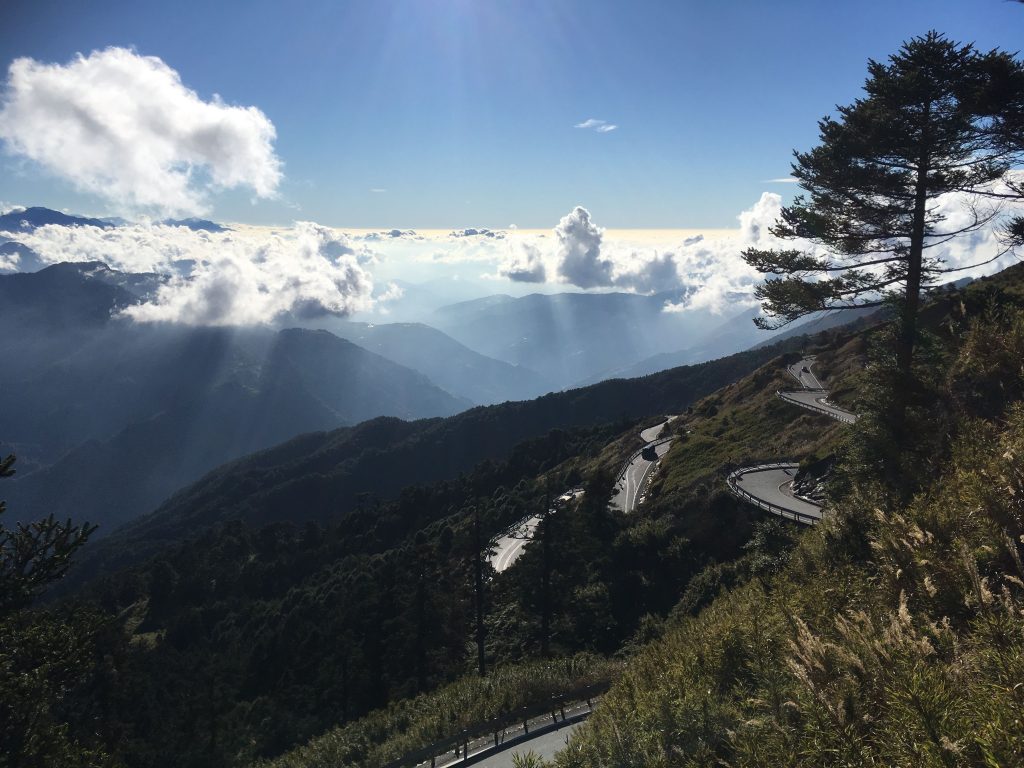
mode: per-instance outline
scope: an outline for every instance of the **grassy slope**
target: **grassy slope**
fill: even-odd
[[[685,619],[636,657],[558,766],[679,765],[869,765],[1019,765],[1024,757],[1021,717],[1024,712],[1024,601],[1019,546],[1005,535],[1008,527],[1019,536],[1021,475],[1017,457],[1024,446],[1024,414],[1018,409],[1006,430],[981,429],[962,445],[946,479],[908,509],[883,515],[871,511],[872,498],[851,498],[827,524],[806,533],[785,569],[774,578],[751,581],[723,595],[698,617]],[[869,558],[862,560],[849,550],[865,526]]]
[[[427,694],[397,702],[387,709],[377,711],[357,721],[334,729],[280,758],[257,764],[265,768],[312,768],[316,766],[340,768],[377,766],[434,742],[457,735],[466,727],[545,701],[565,690],[611,680],[619,671],[619,663],[587,655],[549,661],[536,661],[502,667],[486,678],[468,676]]]
[[[640,650],[600,708],[557,763],[562,768],[634,765],[827,765],[1004,766],[1024,764],[1024,567],[1022,563],[1024,408],[1019,399],[1024,391],[1024,314],[1008,309],[1000,319],[983,318],[982,310],[996,293],[1004,309],[1020,303],[1022,270],[1015,269],[934,304],[924,315],[935,331],[958,311],[968,318],[949,337],[960,349],[943,375],[948,377],[944,396],[961,408],[950,459],[939,475],[909,506],[886,506],[886,497],[867,485],[852,489],[822,526],[806,531],[783,566],[721,592],[699,616],[678,616],[664,636]],[[839,402],[855,402],[856,357],[836,351],[819,355],[823,374],[831,374]],[[1001,417],[987,422],[964,409],[963,392],[994,391],[1011,405]],[[684,462],[668,468],[667,476],[693,477],[697,472]],[[764,400],[766,423],[776,417]],[[705,439],[701,447],[712,452],[716,446]]]
[[[663,460],[651,502],[630,518],[635,527],[629,535],[642,537],[648,526],[667,525],[675,526],[696,549],[707,552],[717,548],[735,553],[750,536],[751,524],[761,514],[728,496],[721,478],[728,467],[765,457],[775,450],[798,456],[815,451],[825,453],[836,445],[841,425],[823,415],[802,411],[774,397],[775,388],[787,388],[793,383],[783,367],[796,353],[785,356],[775,358],[749,375],[695,404],[689,412],[673,422],[673,431],[685,435]],[[469,677],[417,700],[396,703],[390,708],[333,730],[271,763],[275,766],[372,765],[421,746],[451,731],[437,726],[437,711],[448,712],[453,692],[477,689],[482,683]],[[662,417],[653,417],[624,432],[593,460],[573,459],[555,468],[554,473],[564,475],[574,468],[584,475],[601,468],[613,474],[628,455],[642,444],[638,434],[641,428],[658,422]],[[832,355],[849,372],[861,367],[857,337],[839,337]],[[725,497],[715,517],[700,510],[685,509],[684,498],[708,494],[708,485]],[[497,669],[495,686],[508,696],[508,688],[530,666],[513,665]],[[482,712],[492,713],[493,701],[485,711],[469,697],[458,723],[469,722]],[[529,702],[534,680],[521,691],[511,693],[517,702]],[[556,675],[548,684],[562,680]]]

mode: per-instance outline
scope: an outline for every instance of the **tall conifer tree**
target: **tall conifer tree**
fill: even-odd
[[[808,152],[796,152],[793,173],[805,192],[785,208],[771,233],[783,239],[808,241],[817,249],[747,249],[744,260],[762,272],[773,276],[756,289],[767,316],[757,320],[760,326],[774,328],[816,311],[880,305],[888,294],[898,298],[900,322],[896,345],[896,365],[903,393],[911,388],[913,352],[917,338],[917,316],[922,288],[961,268],[942,263],[933,249],[989,224],[998,214],[998,205],[985,193],[1006,176],[1014,154],[996,136],[1003,121],[999,110],[1012,101],[1012,94],[997,95],[992,88],[993,73],[1001,72],[1007,83],[1019,82],[1022,66],[1012,55],[997,51],[980,53],[971,45],[956,44],[935,31],[905,43],[886,63],[870,61],[864,96],[819,122],[820,144]],[[962,192],[966,217],[953,223],[945,214],[940,196]],[[896,422],[900,422],[906,401],[896,403]]]

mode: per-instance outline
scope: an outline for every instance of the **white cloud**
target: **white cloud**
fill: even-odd
[[[579,205],[557,223],[553,243],[538,235],[509,238],[507,247],[500,257],[497,275],[515,282],[560,282],[586,289],[602,289],[617,288],[640,293],[650,293],[676,289],[682,285],[674,253],[632,248],[627,244],[606,242],[603,229],[593,223],[589,210]],[[494,251],[482,252],[472,254],[478,258],[494,255]]]
[[[643,260],[632,269],[621,273],[616,276],[615,285],[633,290],[639,293],[652,293],[674,289],[680,287],[681,282],[677,264],[675,254],[668,252],[659,255],[655,254],[652,258]]]
[[[740,213],[738,217],[740,225],[740,237],[744,246],[758,244],[765,238],[771,238],[768,228],[778,220],[782,207],[782,197],[776,193],[764,192],[753,207]]]
[[[512,242],[510,246],[509,256],[499,268],[499,274],[514,282],[535,283],[544,283],[547,279],[547,269],[540,250],[537,246],[524,242]]]
[[[344,315],[373,307],[378,302],[396,298],[396,292],[388,288],[375,299],[373,278],[365,266],[375,258],[368,250],[327,228],[311,222],[297,222],[292,228],[272,231],[254,230],[212,233],[162,225],[137,225],[115,228],[44,226],[31,233],[4,234],[31,247],[44,262],[101,260],[114,268],[132,272],[157,272],[173,275],[148,302],[126,309],[124,314],[140,322],[161,321],[208,325],[241,325],[267,323],[288,316],[301,318],[326,313]]]
[[[507,233],[499,230],[493,230],[485,228],[463,228],[465,229],[451,231],[448,236],[454,238],[478,237],[482,238],[503,239]]]
[[[574,125],[575,128],[589,130],[593,130],[600,133],[608,133],[618,129],[618,125],[610,123],[605,120],[590,118],[582,122]]]
[[[730,308],[754,306],[753,288],[764,277],[744,261],[741,254],[745,248],[755,245],[762,247],[776,247],[781,243],[768,232],[769,228],[778,218],[782,204],[781,195],[765,191],[753,206],[737,215],[740,227],[737,236],[715,239],[696,237],[686,239],[675,252],[677,268],[684,282],[692,289],[683,301],[667,304],[664,311],[677,312],[693,310],[709,310],[718,315]]]
[[[558,262],[557,273],[568,282],[582,288],[602,287],[611,285],[613,266],[611,260],[601,257],[601,249],[603,230],[592,223],[589,211],[581,206],[577,206],[574,210],[562,218],[554,231],[559,244],[556,257]]]
[[[275,127],[258,108],[227,105],[218,95],[206,102],[183,84],[177,72],[158,58],[139,55],[132,50],[114,47],[77,57],[66,65],[42,63],[30,58],[17,58],[11,63],[0,110],[0,136],[9,152],[31,159],[52,174],[66,179],[82,190],[100,196],[123,211],[164,216],[197,215],[205,212],[210,191],[248,186],[257,197],[274,197],[282,176],[280,162],[273,150]]]
[[[769,183],[773,184],[780,183],[799,183],[799,180],[793,177],[781,177],[779,178],[775,178],[764,180],[760,183]]]

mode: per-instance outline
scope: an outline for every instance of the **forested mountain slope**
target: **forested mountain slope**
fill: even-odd
[[[19,472],[7,491],[13,508],[25,520],[51,513],[100,523],[103,536],[122,522],[150,511],[172,492],[223,462],[307,431],[357,423],[383,414],[412,419],[455,413],[470,405],[438,388],[422,375],[323,331],[191,327],[179,325],[134,323],[114,315],[160,283],[156,276],[120,273],[98,263],[55,265],[36,273],[0,276],[0,319],[5,329],[0,346],[7,406],[0,413],[3,450],[19,455]]]
[[[504,460],[515,445],[551,431],[628,420],[655,413],[679,413],[700,397],[741,376],[780,353],[778,348],[743,353],[634,380],[613,380],[577,390],[549,394],[531,401],[476,408],[446,419],[406,422],[395,419],[380,419],[332,432],[307,434],[276,447],[226,465],[174,495],[151,514],[120,530],[108,544],[99,544],[83,559],[91,562],[81,570],[88,573],[101,559],[122,564],[166,543],[180,541],[211,525],[237,518],[255,526],[273,522],[338,521],[359,505],[366,494],[391,499],[407,486],[452,479],[485,461]],[[794,349],[802,342],[790,342]]]

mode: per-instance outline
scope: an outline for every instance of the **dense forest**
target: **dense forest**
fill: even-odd
[[[653,481],[649,503],[631,517],[612,512],[606,504],[617,462],[636,445],[636,422],[550,432],[518,446],[504,461],[487,461],[457,479],[408,488],[392,500],[368,496],[340,522],[273,523],[262,526],[229,519],[126,570],[99,575],[72,596],[36,610],[9,609],[3,622],[25,642],[5,650],[5,737],[30,764],[54,764],[54,755],[86,765],[242,765],[287,751],[331,728],[402,700],[440,690],[475,671],[473,574],[483,531],[493,532],[545,506],[552,493],[582,482],[587,490],[577,504],[549,517],[514,569],[487,578],[485,655],[487,668],[505,669],[537,657],[571,657],[580,653],[645,658],[692,623],[731,594],[765,588],[791,571],[795,556],[822,532],[803,533],[733,499],[720,480],[728,468],[773,454],[856,457],[867,426],[849,434],[821,415],[801,413],[774,397],[787,356],[777,358],[695,403],[672,425],[678,439]],[[923,316],[932,332],[934,359],[923,362],[943,406],[920,440],[952,447],[962,419],[993,418],[1022,394],[1005,369],[1020,362],[1011,354],[1023,285],[1019,267],[962,291],[936,297]],[[858,411],[869,407],[872,390],[864,387],[864,362],[887,330],[882,326],[866,332],[830,332],[811,342],[839,398],[856,397]],[[836,472],[835,485],[861,493],[857,472]],[[13,672],[34,669],[34,684],[18,689]],[[936,461],[922,485],[943,474],[943,464]],[[15,741],[23,727],[32,740]]]
[[[1024,473],[1024,264],[965,286],[934,287],[947,271],[924,247],[945,219],[926,202],[955,191],[981,194],[1020,152],[1024,68],[1010,55],[977,52],[933,33],[907,43],[888,65],[871,62],[868,96],[821,123],[822,147],[796,155],[794,171],[811,194],[784,208],[776,236],[814,241],[844,254],[842,266],[810,251],[750,249],[744,257],[772,278],[757,289],[771,316],[788,321],[829,306],[887,304],[888,312],[859,328],[839,328],[696,366],[413,423],[389,418],[302,437],[220,467],[105,543],[89,542],[95,527],[53,517],[0,531],[0,760],[16,766],[118,766],[377,765],[481,718],[549,697],[561,686],[596,681],[612,683],[597,710],[555,762],[561,766],[676,765],[1019,765],[1024,757]],[[783,457],[801,462],[797,479],[822,486],[826,513],[819,525],[805,529],[767,515],[729,494],[723,478],[733,468]],[[643,444],[637,432],[671,414],[672,441],[639,508],[625,515],[608,504],[622,460]],[[788,365],[811,353],[834,398],[860,416],[850,427],[776,398]],[[497,574],[487,560],[493,537],[530,514],[543,518],[516,566]],[[571,486],[584,492],[552,512],[552,498]],[[17,469],[13,455],[0,462],[0,480]],[[913,111],[914,97],[944,109]],[[885,275],[862,271],[873,261],[884,264]],[[1020,220],[1003,232],[1011,246]]]

